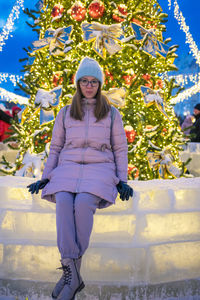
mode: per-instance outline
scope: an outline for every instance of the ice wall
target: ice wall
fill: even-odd
[[[183,178],[172,180],[155,180],[144,182],[135,181],[130,182],[135,192],[134,198],[126,202],[118,200],[116,205],[103,210],[98,210],[95,216],[95,221],[90,246],[83,260],[82,272],[86,281],[131,285],[164,283],[188,279],[200,278],[200,178],[187,179]],[[5,176],[0,178],[0,278],[33,280],[38,281],[52,282],[57,280],[59,273],[56,269],[59,265],[59,255],[56,244],[55,205],[28,193],[26,186],[35,180],[28,178]]]

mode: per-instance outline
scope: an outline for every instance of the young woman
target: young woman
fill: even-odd
[[[84,284],[80,274],[81,259],[83,255],[88,247],[93,224],[93,216],[97,208],[103,208],[115,203],[118,191],[122,200],[128,200],[133,194],[132,188],[127,185],[127,143],[122,121],[119,111],[114,108],[115,112],[115,117],[112,123],[111,107],[107,100],[101,93],[101,88],[103,84],[103,74],[102,70],[97,62],[91,58],[85,57],[80,64],[75,79],[77,89],[70,105],[61,109],[56,118],[53,130],[49,156],[43,174],[42,179],[28,186],[31,193],[38,193],[39,189],[43,189],[42,194],[42,198],[56,202],[56,210],[57,242],[59,251],[61,255],[61,262],[63,271],[63,275],[56,285],[52,293],[53,299],[70,300],[74,299],[77,292],[84,288]]]

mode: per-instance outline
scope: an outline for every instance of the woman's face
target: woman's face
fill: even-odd
[[[95,98],[96,95],[99,87],[99,81],[95,77],[89,76],[85,76],[81,78],[79,82],[80,84],[80,88],[82,93],[85,98],[90,99]]]

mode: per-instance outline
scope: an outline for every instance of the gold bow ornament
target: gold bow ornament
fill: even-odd
[[[108,91],[102,91],[102,94],[106,96],[108,98],[109,102],[113,104],[114,106],[119,107],[123,107],[125,105],[126,89],[124,88],[112,88]]]
[[[40,106],[39,107],[35,112],[37,115],[38,110],[40,110],[40,124],[44,124],[50,122],[54,120],[54,116],[53,107],[57,107],[59,103],[60,98],[62,93],[62,86],[58,86],[50,91],[47,91],[42,89],[38,89],[35,99],[35,104]]]
[[[141,91],[143,96],[144,102],[147,106],[148,107],[154,104],[155,104],[158,110],[170,121],[170,120],[166,112],[165,113],[164,101],[159,92],[160,91],[155,91],[150,88],[145,86],[141,86]]]
[[[135,35],[135,37],[138,42],[142,41],[143,42],[143,46],[142,47],[143,51],[152,56],[156,58],[157,53],[158,54],[166,58],[167,54],[169,50],[169,46],[168,46],[157,39],[156,34],[155,36],[154,31],[145,29],[145,28],[135,23],[131,23],[131,27]]]
[[[165,149],[165,150],[158,152],[153,152],[149,151],[147,152],[147,156],[150,167],[154,169],[154,170],[158,170],[159,177],[163,179],[164,179],[168,178],[167,174],[171,174],[174,178],[176,178],[180,177],[181,173],[180,169],[173,164],[174,160],[170,150],[169,149]]]
[[[27,151],[24,156],[23,161],[22,160],[23,167],[16,172],[15,175],[18,176],[27,177],[40,178],[42,173],[42,171],[44,168],[44,159],[46,155],[45,152],[39,153],[40,154],[30,153],[30,151]]]
[[[122,49],[122,48],[117,42],[121,41],[124,37],[122,28],[120,24],[105,25],[95,22],[90,23],[84,22],[82,25],[82,30],[84,35],[83,38],[86,41],[91,42],[89,41],[94,41],[93,45],[93,49],[104,59],[106,58],[106,49],[110,55],[112,55],[116,53]]]
[[[44,48],[49,47],[49,51],[51,55],[63,55],[70,50],[71,50],[71,46],[67,46],[72,42],[69,38],[73,28],[72,26],[68,26],[68,27],[64,28],[66,27],[56,29],[50,28],[45,32],[45,34],[44,38],[33,42],[32,44],[33,46],[33,52],[38,51]]]

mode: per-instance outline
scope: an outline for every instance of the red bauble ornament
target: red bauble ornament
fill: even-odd
[[[74,19],[77,21],[79,21],[79,22],[84,20],[86,13],[86,9],[82,4],[81,2],[77,2],[73,7],[72,5],[71,11],[71,15],[73,18]]]
[[[89,14],[92,18],[97,19],[102,17],[105,9],[104,4],[99,0],[93,0],[89,6],[88,8],[89,10]]]
[[[64,7],[62,5],[58,4],[56,4],[53,8],[51,14],[51,16],[55,19],[61,18],[63,14],[64,10]]]
[[[128,142],[131,143],[133,143],[137,134],[135,130],[134,130],[132,126],[128,125],[127,124],[124,128]]]

